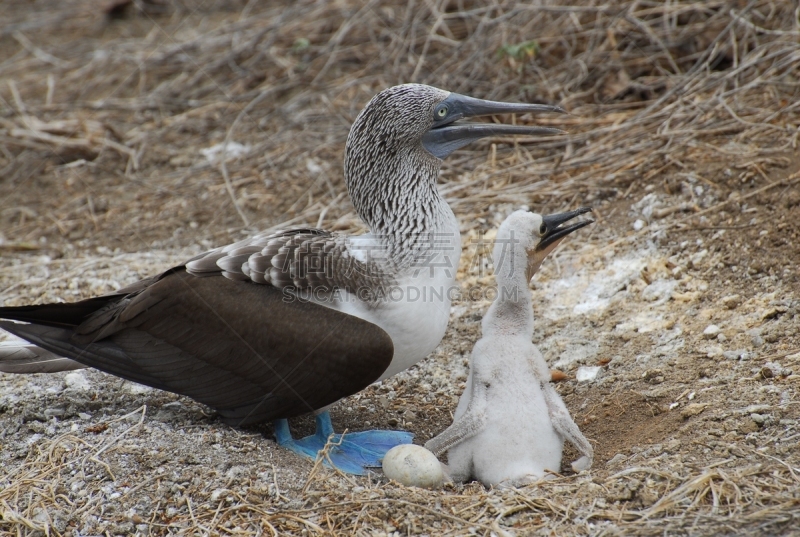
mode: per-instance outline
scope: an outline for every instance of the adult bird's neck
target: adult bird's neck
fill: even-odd
[[[417,250],[435,235],[438,240],[447,240],[446,234],[458,234],[458,225],[452,211],[439,193],[436,185],[441,165],[441,161],[420,147],[395,152],[385,151],[359,151],[351,146],[345,155],[345,174],[348,190],[356,211],[369,228],[372,235],[381,237],[394,252],[392,256],[399,256]],[[460,243],[458,236],[449,238]]]

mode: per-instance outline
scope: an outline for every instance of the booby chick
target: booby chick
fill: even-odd
[[[489,136],[558,134],[558,129],[518,125],[459,123],[460,119],[485,115],[539,112],[564,112],[555,106],[484,101],[419,84],[407,84],[383,90],[372,99],[357,117],[347,139],[344,167],[346,185],[356,211],[370,230],[363,236],[349,236],[316,229],[300,229],[261,235],[207,252],[179,266],[111,294],[74,303],[0,308],[0,318],[26,323],[0,321],[0,327],[47,351],[65,367],[74,362],[143,384],[185,395],[216,409],[225,421],[236,426],[274,419],[277,443],[301,455],[315,457],[334,431],[327,408],[340,399],[407,368],[428,355],[442,339],[449,319],[450,299],[461,251],[458,221],[435,187],[443,158],[471,141]],[[378,464],[389,447],[412,441],[410,433],[394,431],[365,431],[348,434],[329,457],[342,470],[358,474]],[[317,433],[301,440],[292,439],[286,418],[316,412]],[[27,350],[32,364],[29,372],[52,371],[44,362],[48,355]],[[25,373],[25,353],[3,352],[14,357],[13,371]]]
[[[474,478],[487,485],[519,486],[543,478],[548,471],[560,472],[564,440],[569,440],[583,456],[572,465],[576,471],[590,468],[594,450],[574,422],[552,383],[549,369],[541,353],[531,341],[533,326],[532,300],[528,284],[546,256],[569,234],[593,222],[588,220],[560,226],[579,215],[590,212],[591,208],[582,208],[575,211],[544,216],[526,211],[516,211],[507,218],[498,230],[493,251],[497,296],[482,321],[482,337],[474,346],[471,357],[469,378],[456,410],[453,424],[424,446],[438,456],[447,450],[450,477],[456,482]]]

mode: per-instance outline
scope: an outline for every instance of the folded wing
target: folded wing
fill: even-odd
[[[332,309],[299,300],[273,286],[219,277],[195,277],[179,266],[157,278],[145,280],[115,294],[71,304],[54,304],[0,309],[0,318],[25,321],[31,325],[0,321],[0,327],[51,352],[130,380],[188,396],[217,409],[227,421],[239,425],[277,418],[287,418],[320,408],[361,390],[379,378],[391,361],[394,352],[390,336],[376,325]]]

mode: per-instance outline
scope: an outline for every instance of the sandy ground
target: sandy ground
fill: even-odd
[[[379,472],[364,478],[341,475],[293,456],[274,445],[271,424],[238,430],[224,425],[202,404],[92,371],[33,376],[0,375],[0,531],[15,534],[123,535],[128,534],[468,535],[549,534],[800,534],[800,399],[800,156],[796,148],[800,123],[789,86],[774,85],[774,100],[789,108],[774,131],[759,127],[757,139],[725,126],[667,152],[632,149],[625,162],[611,158],[626,142],[654,132],[637,130],[637,103],[654,98],[641,88],[620,94],[618,73],[596,91],[626,96],[604,103],[602,124],[580,113],[553,124],[577,133],[567,145],[488,143],[457,153],[443,169],[442,190],[461,220],[464,249],[459,277],[465,296],[493,285],[486,247],[503,217],[521,206],[546,213],[592,204],[598,222],[574,235],[549,258],[531,285],[537,326],[533,338],[552,367],[568,374],[557,388],[597,452],[593,469],[577,475],[568,470],[574,451],[565,454],[563,476],[519,490],[489,490],[474,482],[426,492],[389,483]],[[7,305],[75,300],[112,290],[170,267],[210,247],[285,223],[359,231],[341,179],[341,153],[349,124],[373,92],[412,75],[445,86],[432,66],[380,75],[363,67],[361,88],[347,81],[364,64],[358,46],[331,39],[326,50],[313,36],[342,34],[340,22],[368,16],[355,9],[319,13],[320,5],[299,6],[293,28],[308,32],[271,37],[280,15],[245,4],[186,7],[176,3],[134,3],[112,17],[72,1],[45,15],[13,1],[2,21],[0,203],[0,303]],[[421,444],[450,424],[488,301],[465,298],[453,304],[450,328],[437,350],[416,367],[339,403],[331,413],[338,429],[403,428]],[[232,140],[242,143],[242,155],[220,166],[201,151]],[[211,61],[208,50],[238,50],[233,67]],[[402,18],[402,5],[373,6],[374,17]],[[609,141],[608,126],[624,120],[632,134]],[[313,420],[301,417],[292,423],[296,435],[312,431]],[[248,56],[242,50],[264,50],[271,71]],[[598,367],[593,380],[576,381],[580,367]],[[759,107],[733,100],[738,118]],[[590,141],[613,148],[591,159]],[[340,54],[328,63],[315,47]],[[450,39],[466,39],[454,24]],[[471,95],[493,97],[478,86]],[[317,74],[327,85],[310,86]],[[279,68],[286,78],[269,80]]]

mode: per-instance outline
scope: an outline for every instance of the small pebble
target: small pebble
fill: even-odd
[[[722,301],[722,305],[728,309],[734,309],[740,305],[742,301],[741,295],[735,294],[733,295],[729,295],[723,298]]]
[[[212,490],[211,499],[212,502],[219,502],[221,498],[230,494],[232,492],[228,489],[224,488]]]
[[[44,415],[48,418],[55,417],[61,417],[65,415],[65,409],[61,408],[49,408],[44,411]]]
[[[691,403],[684,408],[681,412],[681,416],[685,419],[699,414],[703,412],[707,406],[707,404],[699,403]]]
[[[635,231],[639,231],[644,228],[645,223],[642,219],[637,219],[633,224],[633,228]]]
[[[652,384],[659,384],[664,382],[665,378],[662,370],[658,369],[654,369],[645,371],[642,375],[642,379]]]
[[[744,434],[755,432],[759,430],[759,426],[753,421],[747,421],[739,427],[739,431]]]
[[[151,392],[156,391],[151,387],[136,383],[137,382],[126,382],[125,387],[130,394],[137,395],[145,394]]]
[[[690,268],[696,269],[700,267],[704,258],[705,258],[708,253],[708,249],[704,249],[691,256],[689,263]],[[707,284],[705,289],[699,289],[703,291],[707,290]]]
[[[725,351],[721,354],[727,359],[732,360],[747,360],[750,358],[750,354],[746,350],[742,349],[735,350]]]
[[[606,464],[609,466],[623,462],[628,458],[624,455],[625,454],[619,453],[613,456]]]
[[[389,478],[407,486],[413,486],[425,488],[436,488],[442,484],[444,477],[441,464],[432,452],[421,446],[410,444],[397,445],[387,452],[382,462],[384,474]]]
[[[707,326],[703,332],[703,336],[707,339],[712,339],[717,337],[720,332],[720,328],[716,325],[710,324],[712,325]]]

